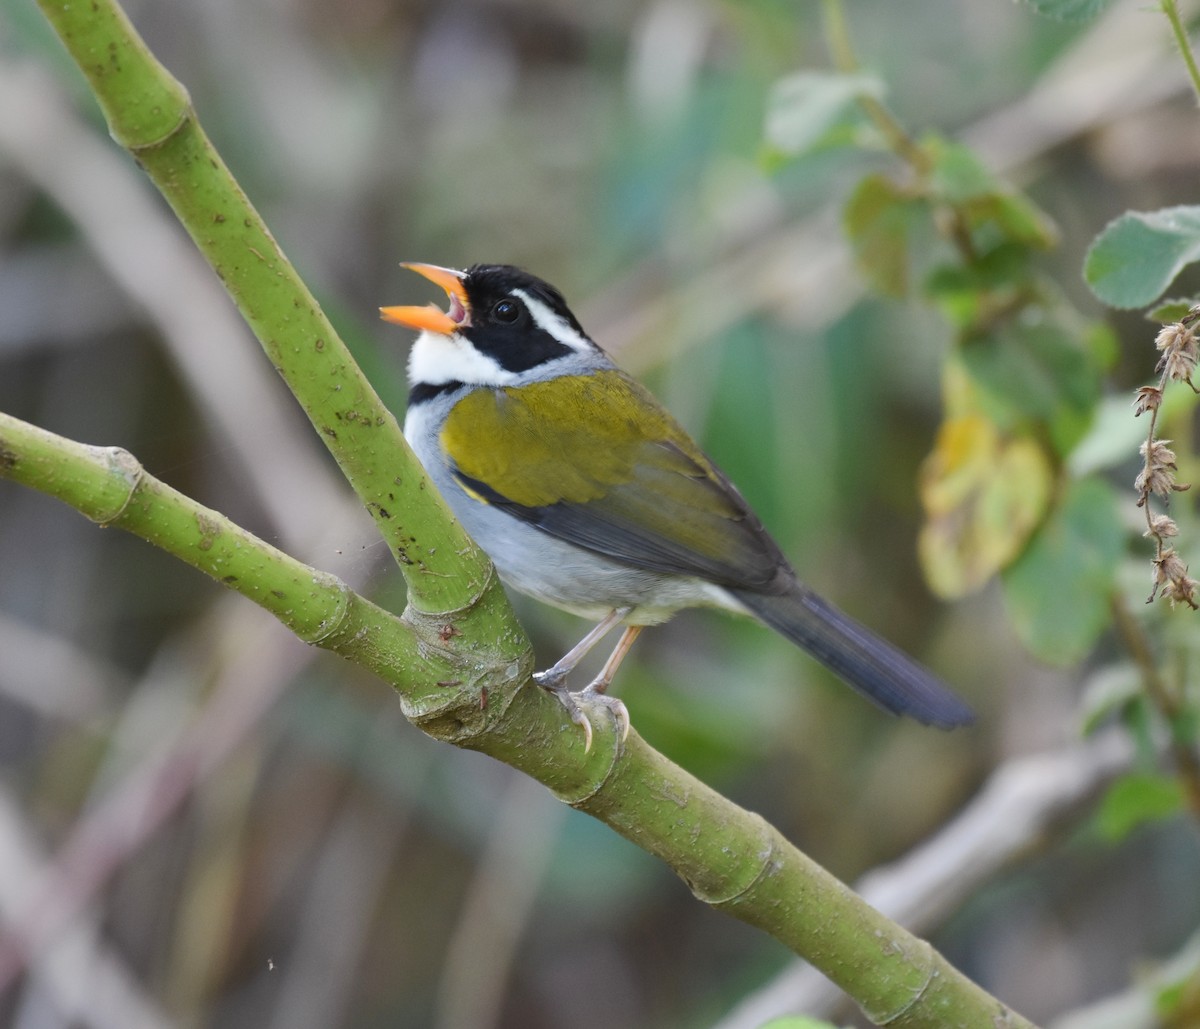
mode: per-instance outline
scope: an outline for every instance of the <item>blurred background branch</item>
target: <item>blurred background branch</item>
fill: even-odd
[[[1105,788],[1133,763],[1133,748],[1126,736],[1111,730],[1088,741],[1058,751],[1014,758],[995,770],[968,806],[931,838],[888,866],[871,870],[855,884],[856,891],[878,909],[919,934],[941,923],[985,884],[1016,863],[1050,847],[1075,828]],[[747,997],[717,1025],[719,1029],[750,1029],[795,1012],[831,1016],[841,1013],[842,993],[812,967],[799,962]]]

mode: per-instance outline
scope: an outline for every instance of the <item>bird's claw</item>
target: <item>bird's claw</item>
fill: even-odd
[[[593,732],[591,723],[580,701],[595,702],[609,709],[617,725],[619,738],[622,743],[627,739],[630,728],[630,719],[626,705],[619,699],[607,695],[593,682],[579,692],[571,692],[562,685],[563,676],[552,677],[553,669],[545,673],[536,673],[533,678],[539,685],[553,693],[566,710],[571,720],[583,730],[585,741],[585,753],[590,752],[593,739]]]

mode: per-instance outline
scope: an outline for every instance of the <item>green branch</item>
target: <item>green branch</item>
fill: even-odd
[[[663,757],[633,731],[622,746],[606,720],[591,753],[584,754],[581,734],[565,719],[560,705],[540,689],[504,690],[506,682],[528,680],[528,661],[495,666],[437,619],[408,612],[400,619],[357,594],[335,577],[304,565],[151,476],[125,450],[79,444],[0,413],[0,475],[67,502],[102,526],[124,529],[146,539],[271,612],[305,641],[341,654],[389,682],[401,695],[407,716],[436,738],[487,753],[542,781],[566,803],[597,818],[672,867],[700,900],[769,932],[848,991],[877,1023],[900,1027],[943,1025],[956,1020],[1017,1028],[1030,1026],[956,971],[932,947],[887,919],[792,845],[759,816],[742,809]]]
[[[66,4],[41,0],[41,8],[88,79],[106,117],[111,134],[135,158],[169,203],[224,285],[270,359],[296,397],[376,523],[406,575],[412,604],[428,612],[466,607],[494,580],[487,560],[451,518],[436,491],[406,488],[424,473],[406,445],[393,414],[382,404],[323,311],[297,274],[200,126],[185,88],[156,61],[117,3]],[[401,518],[396,497],[403,486],[406,497]]]
[[[918,176],[928,176],[932,166],[929,156],[909,134],[883,103],[875,97],[864,94],[858,97],[858,102],[893,152],[907,162]],[[823,0],[823,25],[826,43],[835,66],[839,72],[848,75],[856,74],[861,70],[848,32],[841,0]]]
[[[336,578],[303,565],[150,476],[125,451],[87,447],[0,415],[0,474],[63,500],[104,525],[127,528],[271,611],[303,639],[342,654],[386,680],[401,694],[407,715],[431,736],[493,755],[537,779],[567,803],[596,817],[671,866],[698,898],[772,934],[844,987],[876,1022],[896,1027],[957,1025],[1030,1026],[950,966],[932,947],[890,922],[796,849],[761,818],[738,807],[657,753],[633,731],[623,744],[596,708],[597,744],[585,755],[582,736],[546,692],[528,687],[531,653],[486,559],[463,533],[426,481],[391,415],[382,405],[200,128],[184,89],[154,59],[113,0],[66,4],[38,1],[93,86],[115,139],[131,151],[170,203],[226,287],[392,547],[410,588],[410,607],[399,619],[354,593]]]

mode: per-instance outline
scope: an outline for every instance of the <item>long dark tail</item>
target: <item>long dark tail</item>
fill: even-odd
[[[891,713],[911,716],[922,723],[948,729],[973,722],[972,710],[935,677],[915,661],[798,583],[794,591],[779,596],[731,589],[730,593],[760,620],[808,652],[862,694]]]

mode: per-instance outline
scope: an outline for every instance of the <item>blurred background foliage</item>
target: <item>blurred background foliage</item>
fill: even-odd
[[[458,0],[454,2],[161,0],[126,4],[149,46],[189,90],[204,126],[387,400],[402,410],[407,339],[374,319],[377,306],[426,299],[398,261],[518,263],[560,285],[592,335],[653,387],[746,493],[808,582],[935,668],[977,708],[978,726],[948,735],[886,719],[761,628],[694,611],[645,636],[617,685],[640,732],[673,759],[767,819],[846,881],[934,833],[1005,758],[1060,745],[1128,700],[1134,676],[1108,627],[1110,594],[1143,600],[1150,580],[1130,492],[1140,430],[1124,397],[1153,371],[1153,327],[1134,314],[1106,315],[1079,278],[1087,244],[1116,213],[1193,197],[1198,117],[1163,19],[1125,0],[1094,24],[1057,24],[1016,3],[858,0],[845,13],[865,84],[934,160],[934,172],[905,165],[862,114],[788,122],[795,73],[833,70],[820,7],[768,1],[577,4],[556,0]],[[431,743],[404,722],[392,693],[329,655],[310,653],[260,614],[139,541],[99,530],[64,507],[0,481],[0,880],[94,885],[89,923],[164,1024],[230,1026],[707,1026],[789,963],[780,945],[700,905],[653,859],[497,763]],[[136,168],[110,144],[83,82],[30,2],[0,2],[0,409],[81,441],[126,446],[157,476],[399,610],[403,584],[280,385],[215,346],[231,315],[203,269]],[[967,973],[1033,1020],[1046,1021],[1130,984],[1142,962],[1175,955],[1200,923],[1200,846],[1154,771],[1152,713],[1127,708],[1147,766],[1114,802],[1078,812],[1041,851],[972,898],[932,939]],[[938,559],[937,467],[964,412],[972,434],[953,436],[991,474],[1015,439],[1035,453],[1005,484],[996,535],[1015,534],[974,578]],[[0,1021],[17,1026],[74,1025],[47,978],[8,969],[0,953]],[[1014,367],[980,345],[980,296],[1015,285],[1039,322],[1003,354],[1031,355]],[[1163,607],[1130,616],[1188,668],[1195,616]],[[545,664],[582,631],[576,619],[517,600]],[[938,217],[989,197],[965,251]],[[1191,464],[1189,409],[1179,408],[1169,434]],[[1198,538],[1184,498],[1172,512]],[[263,365],[246,331],[240,349]]]

